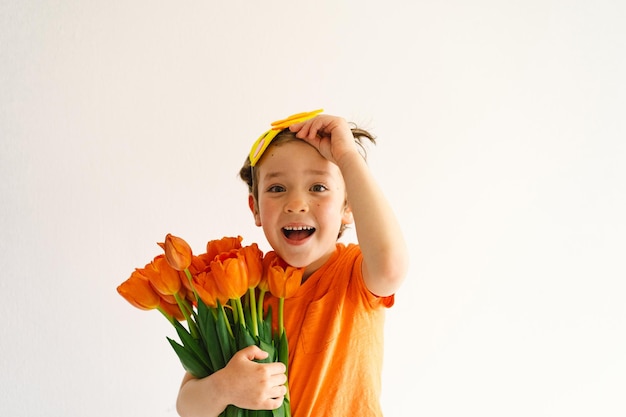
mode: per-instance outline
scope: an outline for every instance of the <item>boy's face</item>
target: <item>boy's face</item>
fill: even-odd
[[[250,196],[250,206],[254,214],[256,225],[262,226],[267,240],[277,254],[293,267],[305,267],[305,277],[309,275],[323,265],[334,252],[337,238],[341,224],[352,223],[352,213],[346,205],[346,193],[343,178],[338,167],[321,156],[315,148],[299,140],[292,140],[267,149],[262,159],[256,167],[258,182],[258,211],[254,204],[254,199]]]

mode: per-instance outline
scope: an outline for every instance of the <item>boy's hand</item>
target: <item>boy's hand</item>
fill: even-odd
[[[279,362],[267,363],[258,363],[253,360],[267,358],[268,353],[253,345],[241,350],[234,355],[226,366],[220,372],[220,392],[227,393],[228,403],[244,409],[259,410],[269,410],[278,408],[282,404],[286,391],[285,385],[287,381],[285,365]]]
[[[354,153],[358,153],[350,127],[345,119],[335,116],[322,114],[304,122],[298,123],[288,127],[292,132],[296,133],[296,137],[302,139],[316,148],[320,153],[324,157],[337,165],[341,166],[341,162],[346,156]]]

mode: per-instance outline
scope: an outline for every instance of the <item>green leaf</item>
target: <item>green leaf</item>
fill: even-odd
[[[272,314],[271,307],[269,307],[266,316],[260,320],[259,325],[259,338],[269,343],[272,339]]]
[[[218,304],[218,307],[216,325],[217,338],[219,342],[223,356],[224,362],[227,363],[232,357],[236,352],[234,344],[234,338],[230,334],[227,327],[225,314],[223,309],[220,309]]]
[[[283,363],[287,368],[288,364],[288,344],[287,340],[286,333],[284,330],[282,334],[280,337],[278,345],[278,360]]]
[[[205,332],[206,328],[203,328],[203,325],[207,325],[209,323],[215,323],[214,315],[211,309],[200,299],[198,299],[197,304],[197,319],[199,330],[204,340],[208,336]]]
[[[203,342],[208,354],[214,371],[224,368],[226,364],[220,343],[218,338],[216,326],[216,309],[209,309],[202,300],[198,300],[198,325]]]
[[[191,373],[194,377],[198,378],[202,378],[209,375],[209,371],[207,369],[191,350],[189,350],[175,341],[167,337],[167,339],[177,355],[184,369]]]
[[[185,349],[189,350],[194,353],[198,360],[200,360],[208,372],[211,373],[215,370],[211,366],[210,359],[207,351],[203,347],[199,341],[195,338],[183,327],[181,323],[177,321],[173,323],[176,330]]]
[[[243,417],[243,410],[232,405],[229,405],[226,409],[224,413],[224,417]]]
[[[263,340],[260,340],[259,345],[260,348],[264,351],[268,353],[268,357],[267,358],[263,360],[259,360],[258,362],[263,363],[268,363],[275,362],[277,358],[277,353],[275,348],[273,342],[269,343]]]
[[[272,416],[275,417],[286,417],[285,408],[285,403],[286,399],[285,398],[282,405],[276,409],[272,410]]]
[[[246,347],[258,344],[254,337],[250,332],[249,327],[247,329],[240,324],[238,327],[236,342],[237,340],[237,350],[240,350]]]
[[[291,417],[290,400],[289,398],[285,398],[283,402],[283,408],[285,409],[285,413],[286,417]]]

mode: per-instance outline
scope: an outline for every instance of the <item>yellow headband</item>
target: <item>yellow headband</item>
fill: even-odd
[[[284,119],[273,122],[270,129],[262,134],[254,143],[249,154],[249,158],[251,167],[254,167],[274,138],[283,130],[294,124],[300,123],[315,117],[323,111],[323,109],[319,109],[313,111],[294,114]]]

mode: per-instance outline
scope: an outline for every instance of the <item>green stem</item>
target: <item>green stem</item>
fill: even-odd
[[[244,329],[245,328],[247,327],[246,324],[245,317],[242,304],[241,299],[234,299],[239,317],[239,319]]]
[[[191,316],[194,314],[193,306],[189,303],[187,299],[185,298],[180,297],[180,294],[176,294],[180,300],[180,302],[176,301],[179,303],[179,307],[184,308],[188,315]]]
[[[193,284],[193,278],[188,268],[187,267],[184,271],[184,272],[189,282],[189,285],[193,291],[195,300],[201,299],[200,298],[200,297],[196,290],[194,285]],[[190,308],[190,314],[197,318],[197,317],[196,310],[195,312],[192,305]]]
[[[278,311],[279,317],[279,330],[278,335],[282,335],[284,331],[284,298],[280,297],[282,298],[279,298],[279,313]]]
[[[175,321],[173,317],[165,312],[161,307],[157,307],[157,309],[173,326]]]
[[[223,315],[225,319],[225,324],[230,336],[234,338],[234,335],[227,316],[223,305],[219,304],[220,309],[221,307],[221,312]],[[215,314],[220,314],[215,310],[214,315]]]
[[[200,298],[198,293],[197,293],[195,288],[193,284],[193,278],[188,268],[187,267],[184,271],[185,274],[189,282],[190,287],[191,287],[194,293],[196,300]]]
[[[257,306],[257,317],[261,320],[263,321],[264,319],[263,309],[264,305],[264,298],[266,291],[262,290],[261,289]]]
[[[197,339],[199,338],[198,330],[195,322],[191,318],[190,314],[191,308],[186,301],[187,300],[182,299],[177,292],[174,296],[177,303],[187,322],[192,336]]]
[[[234,324],[239,323],[239,310],[237,306],[237,300],[235,299],[230,299],[230,304],[233,317],[233,322],[236,323]]]
[[[258,325],[256,301],[255,288],[249,288],[249,301],[250,311],[252,319],[252,328],[253,334],[257,339],[259,335]]]
[[[289,403],[291,402],[290,397],[290,392],[289,385],[288,381],[285,382],[286,392],[285,397]],[[286,417],[291,417],[291,412],[290,407],[288,408],[286,408]]]

